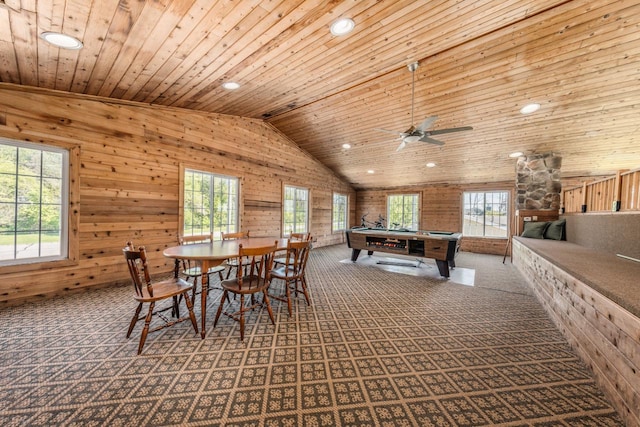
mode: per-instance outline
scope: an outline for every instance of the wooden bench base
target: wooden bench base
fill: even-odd
[[[592,370],[598,383],[628,426],[640,426],[640,318],[596,290],[584,281],[544,256],[541,248],[546,242],[527,242],[526,238],[513,237],[513,262],[526,279],[540,302],[571,345],[583,360]],[[553,241],[551,245],[564,244],[569,252],[573,243]],[[635,278],[640,294],[640,274]],[[610,274],[616,274],[616,265],[612,265]],[[597,257],[602,256],[594,250],[592,256]],[[584,248],[579,255],[584,258]],[[606,286],[606,282],[599,285]]]

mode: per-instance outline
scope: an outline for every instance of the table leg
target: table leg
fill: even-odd
[[[449,273],[449,266],[448,261],[444,260],[440,260],[436,259],[436,263],[439,270],[440,275],[444,277],[449,278],[450,274]]]

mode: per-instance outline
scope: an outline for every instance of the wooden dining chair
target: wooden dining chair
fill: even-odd
[[[311,234],[310,232],[298,233],[294,233],[292,230],[289,234],[289,240],[310,241],[311,241]],[[286,263],[286,258],[283,256],[279,256],[274,259],[275,268],[276,267],[278,267]]]
[[[129,338],[137,322],[144,319],[145,323],[142,329],[137,354],[141,353],[148,334],[189,319],[197,335],[198,329],[191,299],[188,292],[192,290],[193,285],[178,277],[152,282],[149,268],[147,262],[147,257],[144,245],[135,250],[132,242],[127,242],[127,246],[122,250],[126,260],[135,290],[134,297],[138,304],[128,330],[126,337]],[[188,317],[180,317],[179,310],[179,295],[184,299],[188,312]],[[150,325],[154,314],[164,322],[150,330]],[[171,305],[156,309],[157,302],[171,299]],[[148,310],[146,316],[140,316],[144,304],[148,304]],[[163,313],[172,310],[171,318]]]
[[[229,259],[226,263],[229,268],[228,269],[225,279],[229,279],[231,277],[231,273],[234,268],[237,269],[239,265],[246,269],[249,263],[248,259],[240,259],[235,258]],[[242,232],[225,233],[221,233],[222,241],[230,240],[241,239],[250,237],[250,231]]]
[[[223,290],[214,323],[214,327],[217,325],[220,315],[223,314],[239,322],[241,340],[244,340],[245,318],[245,312],[250,311],[262,305],[266,306],[271,321],[274,326],[275,321],[267,292],[270,280],[270,272],[273,267],[273,256],[277,248],[277,240],[273,245],[251,248],[246,248],[239,244],[238,262],[245,259],[249,261],[246,274],[243,268],[237,268],[235,278],[222,281],[221,285]],[[229,293],[240,296],[238,310],[234,312],[224,311],[224,303],[229,297]],[[263,294],[262,302],[258,302],[254,297],[259,293]],[[248,294],[251,298],[249,304],[245,305],[245,298]]]
[[[294,240],[290,239],[288,242],[286,255],[284,259],[284,263],[270,271],[271,281],[270,289],[273,293],[273,286],[274,280],[283,280],[285,295],[276,295],[270,293],[271,298],[279,300],[287,303],[289,316],[292,316],[292,300],[291,291],[296,297],[300,292],[304,295],[307,305],[311,305],[307,287],[305,272],[311,244],[310,240]]]
[[[182,269],[180,273],[188,279],[186,280],[193,278],[192,302],[194,302],[196,294],[198,294],[197,289],[198,280],[202,277],[202,274],[200,264],[195,261],[183,259],[179,260]],[[178,239],[179,245],[195,244],[200,243],[208,243],[213,242],[213,233],[206,234],[186,236],[179,235]],[[223,265],[210,268],[207,273],[209,276],[209,284],[211,283],[210,276],[217,273],[220,281],[223,281],[223,273],[227,267]],[[210,285],[208,289],[212,289]]]

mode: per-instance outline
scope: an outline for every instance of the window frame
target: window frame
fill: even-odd
[[[80,214],[79,208],[80,204],[79,180],[80,174],[80,145],[53,140],[48,140],[37,142],[26,141],[10,134],[4,133],[0,137],[0,141],[10,144],[41,149],[48,146],[58,150],[66,150],[68,162],[67,170],[62,172],[67,175],[67,198],[64,202],[66,213],[65,223],[66,253],[62,255],[60,259],[49,259],[31,258],[23,262],[0,265],[0,274],[9,274],[19,272],[38,270],[45,270],[73,266],[79,264],[79,236]]]
[[[420,191],[415,193],[397,193],[387,194],[386,199],[386,228],[389,229],[391,228],[391,223],[390,219],[391,215],[390,208],[391,210],[391,205],[390,201],[391,197],[395,197],[402,196],[403,198],[407,196],[415,197],[415,201],[416,211],[415,215],[416,221],[416,226],[415,231],[420,230],[421,224],[421,195]],[[401,228],[408,228],[403,226],[403,224],[399,224]],[[404,209],[403,211],[403,220],[404,218]],[[413,230],[413,227],[408,229]],[[404,199],[403,201],[403,207],[404,205]]]
[[[306,207],[305,226],[304,230],[300,230],[295,227],[296,222],[294,221],[294,226],[293,233],[306,233],[310,231],[311,205],[311,188],[288,184],[283,183],[282,190],[282,201],[281,218],[282,236],[287,237],[290,235],[291,229],[285,222],[286,196],[287,188],[291,188],[295,190],[302,190],[306,192]],[[295,208],[297,199],[294,197],[294,218],[297,216]]]
[[[179,191],[179,217],[178,221],[179,227],[178,233],[181,235],[193,235],[191,234],[186,234],[185,225],[185,172],[191,171],[212,176],[215,180],[216,177],[224,179],[229,179],[236,180],[237,184],[236,203],[235,209],[236,213],[235,218],[236,229],[226,231],[229,232],[235,232],[241,230],[242,206],[241,200],[243,179],[239,176],[233,176],[219,173],[213,170],[203,170],[203,168],[197,165],[180,164]],[[212,232],[215,240],[220,240],[221,236],[216,239],[215,228],[212,217],[210,215],[209,230],[205,234]],[[213,213],[214,198],[212,196],[211,203],[211,212]],[[212,186],[212,192],[215,190]]]
[[[349,225],[348,211],[349,199],[348,195],[336,192],[333,192],[332,197],[332,216],[331,221],[332,233],[336,233],[345,231],[348,229]],[[334,228],[336,221],[335,217],[336,213],[336,197],[344,198],[343,211],[344,209],[343,215],[344,213],[343,228]]]
[[[512,207],[511,202],[512,195],[511,191],[504,189],[488,189],[484,190],[464,190],[461,197],[461,229],[463,236],[470,238],[485,239],[496,239],[505,240],[509,238],[511,225],[510,220],[512,214],[511,211]],[[504,205],[506,207],[505,218],[505,224],[506,228],[504,236],[494,236],[486,234],[486,216],[487,194],[495,194],[497,193],[503,193],[507,196]],[[465,234],[465,218],[466,200],[467,194],[474,194],[477,193],[482,193],[484,199],[483,204],[482,225],[483,235],[475,235]]]

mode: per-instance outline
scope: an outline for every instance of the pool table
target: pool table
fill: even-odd
[[[345,232],[348,247],[352,249],[351,261],[356,262],[361,250],[368,250],[368,255],[372,255],[374,251],[402,255],[407,255],[435,259],[440,275],[449,278],[449,268],[455,267],[455,257],[458,251],[462,237],[462,233],[435,231],[412,231],[369,228],[354,228]]]

